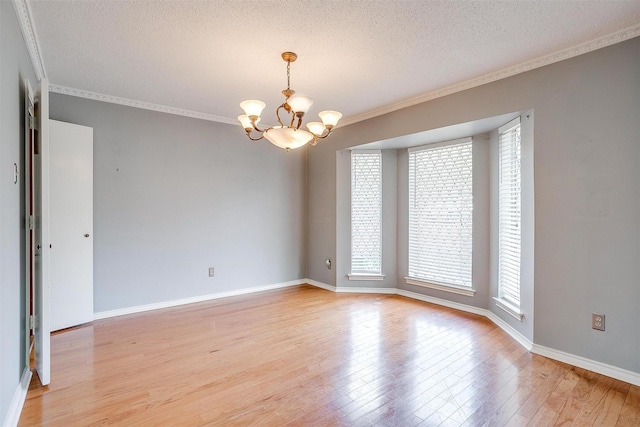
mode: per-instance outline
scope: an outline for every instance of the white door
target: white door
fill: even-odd
[[[24,164],[25,190],[25,228],[26,232],[25,253],[25,313],[25,367],[31,369],[30,363],[32,346],[32,335],[34,326],[31,321],[35,312],[33,305],[35,272],[34,268],[35,264],[35,219],[34,206],[33,167],[35,132],[32,126],[33,120],[35,117],[35,95],[31,87],[29,80],[25,78],[25,160]]]
[[[51,271],[51,331],[58,330],[93,321],[93,128],[58,121],[50,120],[49,184],[50,188],[50,233],[52,246]]]
[[[50,287],[50,267],[51,245],[49,231],[49,220],[50,216],[49,207],[49,89],[48,81],[43,78],[38,85],[35,98],[36,134],[33,161],[33,175],[35,226],[34,275],[35,344],[35,354],[36,370],[43,386],[50,383],[50,313],[49,309]]]

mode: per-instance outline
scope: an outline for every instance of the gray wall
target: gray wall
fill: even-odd
[[[25,234],[24,227],[24,179],[22,174],[24,159],[24,78],[29,79],[33,88],[37,82],[20,29],[12,2],[2,1],[0,5],[0,344],[0,423],[5,420],[13,397],[20,382],[20,378],[25,366],[25,318],[24,297],[25,293],[23,285],[25,268],[23,259]],[[13,183],[13,163],[18,163],[21,174],[18,184]]]
[[[52,93],[50,102],[52,119],[94,127],[94,308],[97,312],[296,280],[305,277],[306,157],[305,149],[286,152],[265,141],[250,142],[240,127],[171,115]],[[209,278],[207,268],[215,267],[215,278]]]
[[[640,335],[636,330],[640,319],[640,169],[640,37],[538,69],[338,129],[331,138],[308,152],[309,210],[308,221],[308,278],[336,285],[336,277],[322,265],[324,256],[336,256],[336,151],[371,142],[518,111],[535,110],[533,159],[535,212],[533,340],[537,344],[640,373]],[[597,332],[590,329],[590,318],[592,311],[607,314],[607,332]],[[435,294],[427,290],[420,290],[426,294]]]

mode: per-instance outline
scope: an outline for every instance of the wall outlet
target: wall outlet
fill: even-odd
[[[592,313],[592,329],[602,331],[606,330],[605,329],[605,315],[601,314]]]
[[[210,277],[214,277],[214,267],[210,267],[208,270],[208,276]]]

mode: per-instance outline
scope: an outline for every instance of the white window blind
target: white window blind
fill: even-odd
[[[498,297],[518,307],[520,303],[520,272],[521,250],[521,152],[520,119],[518,118],[499,129],[499,219],[498,242]]]
[[[440,284],[472,288],[472,144],[470,137],[465,139],[431,148],[410,149],[409,157],[409,277]]]
[[[382,274],[382,158],[380,151],[352,151],[351,158],[351,274]]]

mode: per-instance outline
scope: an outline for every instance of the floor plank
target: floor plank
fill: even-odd
[[[20,420],[20,426],[120,426],[143,425],[217,426],[250,425],[287,426],[501,426],[549,425],[640,426],[640,388],[530,353],[486,318],[393,295],[337,294],[305,285],[296,287],[101,320],[52,335],[52,381],[44,388],[34,374]]]

